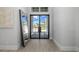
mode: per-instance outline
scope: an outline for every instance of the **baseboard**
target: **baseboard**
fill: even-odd
[[[19,47],[15,45],[0,45],[0,50],[17,50]]]
[[[69,47],[66,46],[61,48],[65,53],[65,51],[68,52],[76,52],[76,51],[75,47]]]
[[[77,46],[76,48],[76,52],[79,52],[79,48]]]
[[[76,51],[75,48],[75,47],[68,46],[64,46],[62,45],[54,39],[53,40],[60,49],[60,50],[69,52],[73,51],[72,52]]]
[[[52,39],[52,37],[48,38],[51,39]]]

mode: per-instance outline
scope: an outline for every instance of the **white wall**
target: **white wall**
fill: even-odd
[[[75,24],[76,34],[76,51],[78,51],[79,53],[79,7],[75,8],[76,9],[75,13],[76,12]]]
[[[13,8],[9,7],[4,9],[8,12],[9,9],[11,11],[8,13],[11,13],[11,16],[7,14],[5,14],[11,17],[10,20],[12,20],[14,22],[14,26],[13,26],[10,28],[5,27],[7,28],[0,28],[0,49],[5,50],[3,49],[7,50],[5,49],[12,50],[10,49],[14,50],[19,48],[20,44],[20,34],[19,21],[19,9],[22,9],[25,13],[26,11],[26,9],[24,8],[19,8],[21,7],[17,8]],[[0,11],[1,11],[1,10],[0,9]],[[4,16],[4,15],[3,14],[3,16]]]
[[[76,12],[75,8],[61,7],[55,7],[57,8],[53,8],[53,18],[51,18],[55,21],[53,22],[54,24],[53,30],[54,28],[53,32],[55,33],[53,33],[54,37],[54,39],[53,39],[62,50],[71,51],[75,51],[76,44],[75,31],[75,19],[76,15],[75,10]]]

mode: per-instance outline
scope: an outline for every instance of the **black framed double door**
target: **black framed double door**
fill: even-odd
[[[34,15],[30,15],[31,19],[30,26],[31,32],[30,30],[31,34],[30,32],[30,38],[33,39],[48,39],[49,37],[49,15],[44,14],[46,15],[38,15],[32,14]]]

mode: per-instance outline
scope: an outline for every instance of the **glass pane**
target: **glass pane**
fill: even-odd
[[[32,7],[32,11],[35,12],[39,12],[39,7]]]
[[[40,7],[40,11],[43,12],[48,12],[48,7]]]
[[[21,18],[22,24],[23,36],[24,38],[28,38],[28,21],[26,16],[22,16]]]
[[[40,24],[41,30],[40,37],[43,38],[48,38],[48,16],[43,15],[45,16],[40,16]]]
[[[38,30],[39,24],[39,16],[31,16],[31,23],[32,21],[31,26],[31,37],[34,38],[39,38],[39,28]]]

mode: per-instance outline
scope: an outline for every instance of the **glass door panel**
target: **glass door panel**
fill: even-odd
[[[43,15],[41,16],[40,17],[40,25],[41,29],[40,34],[40,38],[48,38],[48,17],[49,16]]]
[[[31,16],[31,38],[39,38],[39,28],[38,30],[39,26],[39,16]]]
[[[49,16],[47,15],[31,15],[31,38],[34,39],[48,39],[49,37],[49,31],[48,28],[49,30],[48,26],[49,28],[48,24]]]
[[[28,37],[28,21],[26,16],[22,16],[21,19],[22,24],[23,36],[23,37],[26,41]]]

